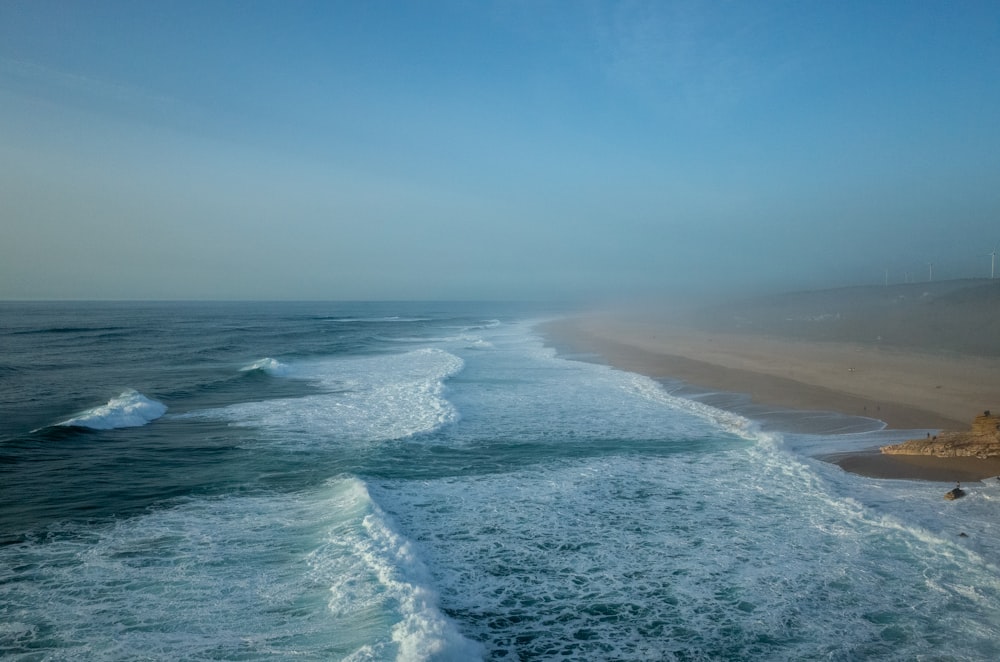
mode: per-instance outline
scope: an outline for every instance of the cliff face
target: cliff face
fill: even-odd
[[[947,431],[931,438],[909,440],[900,444],[881,447],[881,452],[885,454],[912,455],[930,455],[940,457],[1000,457],[1000,416],[993,415],[988,411],[974,419],[970,431]]]

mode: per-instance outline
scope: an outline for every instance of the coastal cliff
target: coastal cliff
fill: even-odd
[[[981,458],[1000,457],[1000,416],[994,415],[987,411],[974,419],[970,431],[945,431],[935,436],[922,439],[914,439],[898,444],[880,447],[883,454],[905,455],[927,455],[939,457],[976,457]]]

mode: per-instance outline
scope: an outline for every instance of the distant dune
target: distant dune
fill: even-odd
[[[696,316],[696,324],[712,331],[731,333],[753,333],[815,341],[858,343],[935,352],[953,352],[981,356],[1000,357],[1000,280],[978,279],[860,287],[790,293],[741,301],[700,311]]]

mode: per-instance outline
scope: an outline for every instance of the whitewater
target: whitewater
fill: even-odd
[[[950,484],[864,478],[817,459],[820,454],[877,446],[907,433],[884,431],[877,422],[817,411],[755,418],[730,397],[613,369],[591,357],[563,353],[538,332],[538,323],[562,311],[537,306],[409,303],[1,303],[0,313],[0,658],[15,660],[858,660],[990,660],[1000,658],[1000,482],[966,483],[967,498],[951,503],[940,498]]]

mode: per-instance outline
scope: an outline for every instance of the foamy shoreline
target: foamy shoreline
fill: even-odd
[[[704,388],[749,395],[757,404],[800,410],[817,410],[880,419],[890,428],[902,430],[963,429],[982,410],[1000,406],[1000,359],[909,352],[868,345],[825,343],[753,335],[713,333],[648,318],[632,318],[621,315],[590,315],[549,322],[540,329],[552,340],[569,351],[594,354],[611,365],[658,379],[673,379]],[[877,477],[937,480],[976,480],[1000,474],[1000,460],[914,458],[882,456],[876,452],[840,454],[824,458],[856,473]]]

